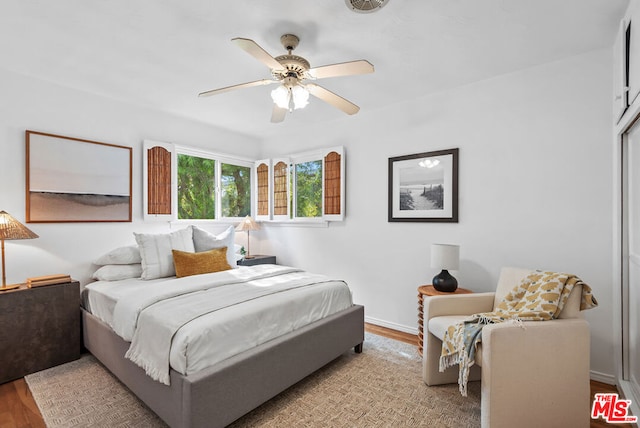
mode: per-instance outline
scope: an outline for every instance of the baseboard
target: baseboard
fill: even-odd
[[[615,376],[591,370],[590,373],[590,379],[596,381],[611,385],[616,385],[616,380]]]
[[[633,387],[630,382],[622,380],[618,385],[618,389],[623,397],[631,401],[630,406],[631,415],[632,414],[637,416],[640,415],[640,403],[634,399]]]
[[[393,323],[386,321],[366,316],[365,317],[365,322],[379,326],[399,331],[410,334],[417,335],[418,333],[417,327],[410,327],[399,324]]]

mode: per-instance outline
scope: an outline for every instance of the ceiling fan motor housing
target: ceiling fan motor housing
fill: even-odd
[[[283,65],[285,71],[275,71],[272,73],[273,77],[280,80],[285,77],[289,76],[294,75],[299,78],[307,77],[305,75],[306,71],[310,69],[310,64],[305,58],[295,55],[288,54],[275,57],[276,61]]]
[[[275,60],[282,64],[284,70],[272,70],[272,75],[275,79],[282,80],[288,77],[294,77],[298,79],[302,79],[307,78],[306,72],[311,68],[309,62],[303,57],[292,54],[292,51],[299,45],[299,39],[296,35],[290,34],[283,34],[280,39],[282,45],[289,53],[275,57]]]

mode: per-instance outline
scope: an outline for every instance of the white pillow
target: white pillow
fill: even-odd
[[[237,267],[237,262],[235,254],[235,230],[233,226],[229,226],[225,231],[217,235],[216,235],[192,225],[194,246],[196,252],[208,251],[216,248],[227,247],[227,261],[231,267]]]
[[[93,273],[92,278],[97,280],[106,281],[113,281],[132,278],[140,278],[142,273],[142,265],[138,263],[136,264],[119,264],[105,265],[103,266]]]
[[[118,265],[137,264],[141,263],[141,257],[139,249],[137,245],[131,245],[117,248],[97,258],[93,263],[100,266],[109,265]]]
[[[140,251],[143,271],[141,277],[143,279],[152,279],[175,276],[175,270],[172,252],[173,249],[189,252],[195,252],[194,246],[192,228],[188,227],[171,233],[163,234],[148,234],[134,233],[134,235]]]

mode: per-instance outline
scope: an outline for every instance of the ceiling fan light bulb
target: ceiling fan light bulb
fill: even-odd
[[[301,86],[294,86],[291,90],[294,106],[295,109],[300,109],[305,107],[308,105],[309,93],[307,89]]]
[[[274,103],[279,107],[285,109],[289,109],[289,90],[283,86],[279,86],[271,91],[271,96]]]

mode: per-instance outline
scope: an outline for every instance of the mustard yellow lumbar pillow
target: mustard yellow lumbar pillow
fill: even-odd
[[[228,270],[232,268],[227,261],[227,247],[222,247],[207,251],[195,253],[176,250],[172,250],[175,269],[177,278],[200,274],[218,272]]]

